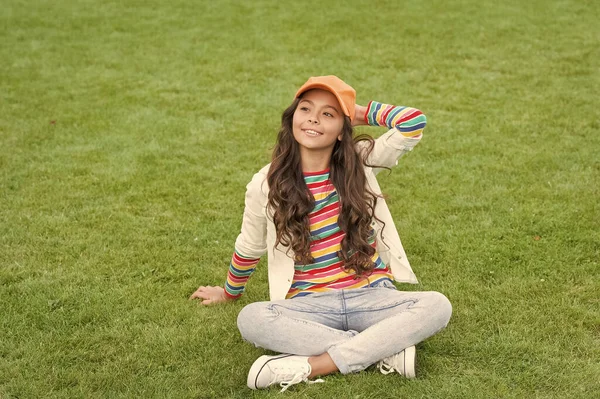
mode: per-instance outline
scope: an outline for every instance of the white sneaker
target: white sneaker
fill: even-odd
[[[285,391],[292,385],[302,382],[312,383],[323,382],[323,380],[308,381],[308,377],[312,371],[307,357],[287,354],[282,355],[272,356],[263,355],[256,360],[251,367],[248,375],[247,384],[250,389],[259,389],[266,388],[274,384],[279,384],[282,388],[281,392]]]
[[[416,378],[415,367],[416,349],[414,345],[396,354],[379,361],[377,366],[382,374],[388,374],[395,371],[407,378]]]

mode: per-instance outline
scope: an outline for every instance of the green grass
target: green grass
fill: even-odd
[[[600,112],[597,105],[600,82],[600,5],[593,1],[432,1],[404,3],[394,1],[302,2],[169,1],[3,1],[0,15],[0,398],[108,398],[143,397],[214,398],[281,397],[276,389],[254,392],[245,387],[246,374],[254,359],[265,352],[241,341],[234,322],[243,304],[267,298],[266,265],[262,263],[240,302],[206,309],[186,299],[200,284],[222,285],[241,221],[244,188],[254,172],[268,162],[281,115],[299,85],[310,75],[337,74],[357,89],[359,104],[371,99],[418,107],[427,114],[429,124],[421,144],[390,174],[380,179],[420,285],[403,288],[441,291],[451,299],[455,311],[447,330],[418,346],[418,379],[409,381],[370,370],[355,375],[326,377],[326,384],[294,386],[285,397],[324,398],[595,398],[600,390]]]

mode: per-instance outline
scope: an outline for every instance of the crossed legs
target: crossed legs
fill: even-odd
[[[447,325],[451,314],[451,305],[445,296],[436,292],[405,292],[382,287],[351,290],[341,290],[286,300],[252,303],[243,308],[238,317],[238,327],[244,339],[260,347],[277,352],[308,356],[312,369],[310,377],[327,374],[338,370],[344,374],[360,371],[374,363],[414,345],[435,334]]]

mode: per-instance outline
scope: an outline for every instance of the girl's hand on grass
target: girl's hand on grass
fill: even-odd
[[[225,302],[231,299],[225,295],[225,291],[223,287],[215,286],[200,286],[190,297],[189,299],[200,299],[202,305],[207,305]]]

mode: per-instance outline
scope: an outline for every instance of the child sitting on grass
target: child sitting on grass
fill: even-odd
[[[383,373],[397,372],[408,378],[415,378],[415,345],[445,328],[451,316],[451,305],[445,296],[437,292],[405,292],[397,290],[393,282],[417,283],[376,179],[376,174],[383,169],[395,167],[398,159],[419,142],[426,124],[426,117],[418,109],[389,105],[373,101],[366,106],[356,105],[356,91],[336,76],[311,77],[297,92],[293,103],[285,110],[271,163],[256,173],[247,187],[243,220],[224,287],[202,286],[191,295],[206,305],[234,300],[240,297],[261,256],[268,252],[268,266],[270,301],[251,303],[243,308],[238,317],[238,327],[244,339],[260,347],[281,353],[275,356],[260,356],[251,367],[246,381],[252,390],[279,384],[285,390],[291,385],[338,371],[344,374],[360,371],[376,363]],[[368,136],[353,137],[353,125],[385,126],[390,130],[376,140]]]

